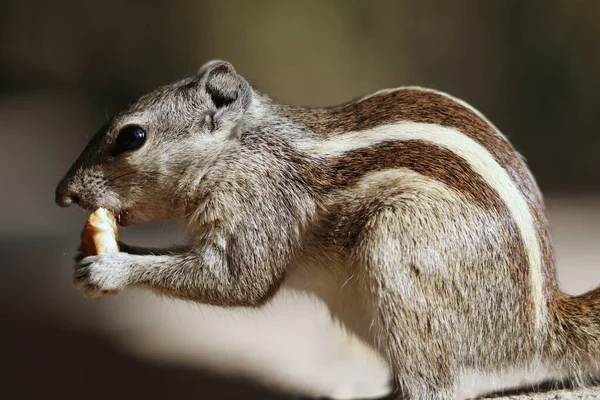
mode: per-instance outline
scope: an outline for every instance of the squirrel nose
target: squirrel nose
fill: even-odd
[[[56,196],[55,200],[57,205],[60,207],[67,207],[74,203],[78,203],[79,199],[76,193],[69,189],[67,185],[61,183],[58,187],[56,191]]]
[[[67,196],[57,197],[56,200],[57,205],[64,208],[69,206],[76,201],[73,197],[74,196],[65,195]]]
[[[56,204],[61,207],[67,207],[74,203],[78,203],[78,197],[74,194],[69,193],[65,194],[57,194],[56,199]]]

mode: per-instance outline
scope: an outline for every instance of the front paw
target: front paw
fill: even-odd
[[[76,264],[74,275],[74,285],[78,288],[83,289],[85,298],[96,298],[109,291],[114,291],[121,290],[127,286],[129,282],[133,263],[132,264],[131,255],[124,253],[112,253],[95,256],[86,257]]]

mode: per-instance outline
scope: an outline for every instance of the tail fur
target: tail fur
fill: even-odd
[[[570,296],[562,292],[558,292],[552,305],[552,319],[549,339],[546,345],[546,353],[550,356],[548,361],[550,366],[558,372],[569,376],[575,379],[576,383],[583,384],[587,382],[599,372],[600,360],[600,287],[579,296]]]

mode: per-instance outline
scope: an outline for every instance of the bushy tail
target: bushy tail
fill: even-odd
[[[546,350],[549,357],[548,361],[557,372],[573,378],[580,383],[584,383],[591,377],[598,373],[600,364],[600,287],[580,296],[570,296],[561,292],[557,293],[551,306],[551,322],[550,335]]]

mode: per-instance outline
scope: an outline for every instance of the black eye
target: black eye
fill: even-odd
[[[114,155],[120,154],[127,151],[131,151],[139,149],[146,141],[147,133],[145,129],[137,125],[130,125],[121,129],[121,130],[115,142]]]

